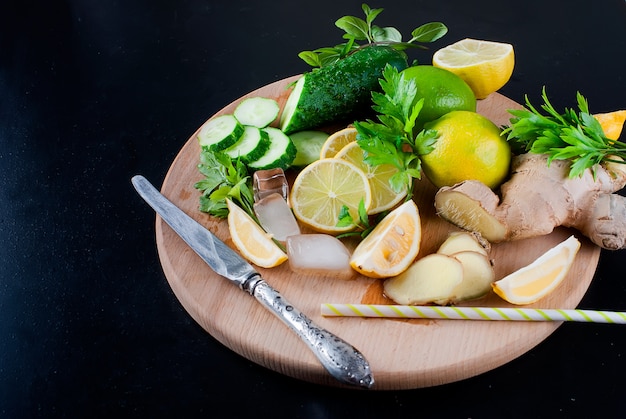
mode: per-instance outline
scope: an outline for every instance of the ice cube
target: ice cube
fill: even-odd
[[[289,186],[283,168],[274,168],[276,169],[259,170],[254,172],[253,177],[253,189],[255,202],[259,201],[265,197],[273,193],[277,193],[281,195],[284,200],[287,200],[289,191]]]
[[[291,209],[281,194],[274,192],[264,197],[254,204],[254,210],[261,226],[277,240],[281,242],[285,242],[288,236],[300,234],[300,228]]]
[[[319,233],[317,234],[308,234],[292,235],[287,238],[286,245],[289,265],[291,270],[297,273],[322,275],[335,278],[350,278],[354,273],[350,265],[350,252],[344,244],[336,237],[328,234]]]

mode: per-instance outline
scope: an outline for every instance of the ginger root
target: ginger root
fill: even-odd
[[[435,207],[439,216],[464,229],[476,232],[492,243],[534,237],[549,234],[558,225],[577,229],[594,243],[603,248],[613,250],[626,248],[626,198],[615,193],[626,185],[626,165],[618,163],[603,163],[596,166],[595,175],[588,168],[581,177],[569,178],[570,162],[562,160],[553,160],[548,164],[547,155],[528,153],[513,157],[510,179],[500,187],[500,196],[480,182],[469,180],[450,187],[443,187],[435,194]]]
[[[492,290],[492,284],[495,280],[495,272],[489,256],[489,249],[481,238],[471,233],[465,232],[452,232],[435,253],[427,255],[413,263],[409,268],[398,276],[386,279],[383,286],[385,295],[399,304],[417,305],[434,303],[440,305],[454,304],[462,301],[475,299],[483,296]]]

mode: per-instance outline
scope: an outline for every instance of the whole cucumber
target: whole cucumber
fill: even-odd
[[[390,64],[400,71],[408,67],[406,54],[387,46],[367,46],[332,64],[306,73],[296,81],[295,85],[286,102],[280,121],[281,130],[287,134],[308,129],[316,129],[332,122],[347,121],[371,112],[372,101],[371,92],[381,90],[379,80],[386,65]]]

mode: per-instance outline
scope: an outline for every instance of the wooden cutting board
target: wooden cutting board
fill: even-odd
[[[280,291],[287,299],[318,324],[345,339],[359,349],[369,361],[375,378],[375,390],[408,389],[439,385],[468,378],[498,367],[525,353],[549,336],[561,324],[556,322],[503,322],[414,319],[410,320],[321,317],[320,303],[392,303],[382,296],[382,281],[355,275],[349,280],[338,280],[315,276],[294,275],[286,263],[274,269],[258,269],[268,283]],[[224,345],[247,359],[277,372],[306,381],[332,386],[340,386],[323,368],[312,353],[282,322],[267,311],[250,296],[216,274],[157,216],[156,223],[156,237],[159,255],[167,279],[173,291],[185,309],[207,332]],[[491,256],[494,261],[497,279],[529,263],[545,251],[575,233],[583,245],[565,281],[549,296],[529,307],[552,308],[576,308],[592,280],[599,259],[600,249],[575,231],[559,228],[549,235],[539,238],[493,245]],[[202,177],[197,168],[200,149],[194,132],[174,160],[162,186],[162,193],[192,217],[204,225],[233,248],[226,221],[215,219],[198,211],[199,192],[193,186]],[[433,205],[434,187],[423,179],[415,187],[415,199],[420,210],[423,232],[420,256],[434,252],[450,231],[457,229],[436,216]],[[521,106],[500,94],[495,93],[478,103],[478,111],[499,125],[507,124],[510,116],[506,110]],[[297,75],[258,89],[230,104],[216,114],[232,113],[236,105],[245,97],[258,96],[275,98],[282,106]],[[492,293],[484,298],[470,302],[465,305],[508,307],[507,303]]]

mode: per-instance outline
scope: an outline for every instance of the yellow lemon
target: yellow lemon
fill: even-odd
[[[395,166],[388,164],[384,164],[372,166],[364,161],[364,152],[357,142],[351,142],[340,150],[334,157],[344,159],[354,164],[362,170],[366,175],[369,182],[372,195],[372,204],[367,214],[377,214],[392,208],[402,200],[406,196],[408,191],[406,187],[400,192],[393,191],[389,181],[392,176],[400,171]]]
[[[328,137],[322,146],[320,152],[320,157],[321,159],[334,157],[344,146],[356,140],[357,132],[356,128],[352,127],[348,127],[333,133]]]
[[[261,267],[268,268],[277,266],[287,260],[287,255],[273,241],[271,236],[267,233],[241,208],[230,200],[227,200],[227,206],[229,211],[227,219],[230,234],[233,242],[244,258]]]
[[[580,247],[580,242],[573,235],[546,252],[530,264],[516,271],[502,279],[493,283],[492,286],[495,293],[508,302],[519,305],[528,304],[535,302],[549,294],[562,282],[570,268]]]
[[[460,76],[472,89],[477,99],[483,99],[505,85],[511,78],[515,62],[513,45],[506,43],[466,38],[434,52],[432,61],[434,66],[448,70]]]
[[[425,174],[436,187],[449,186],[467,180],[475,180],[480,181],[492,189],[497,187],[505,180],[509,173],[511,154],[510,146],[504,137],[500,135],[501,131],[493,122],[478,113],[465,111],[453,111],[434,121],[425,125],[425,128],[436,130],[438,134],[433,151],[421,156],[422,166]]]
[[[366,276],[376,278],[384,278],[398,275],[404,271],[413,263],[419,252],[421,239],[421,222],[417,205],[411,200],[404,203],[393,210],[357,245],[350,259],[350,264],[353,269]]]
[[[626,117],[626,110],[620,110],[607,113],[597,114],[593,115],[598,121],[601,125],[606,136],[608,138],[612,140],[616,140],[620,137]]]
[[[304,168],[294,180],[289,197],[292,210],[297,219],[315,230],[331,234],[349,231],[355,229],[355,224],[342,226],[337,226],[341,210],[344,205],[348,208],[350,214],[355,222],[359,221],[358,207],[362,199],[366,210],[371,206],[372,196],[369,182],[364,172],[352,163],[342,159],[327,158],[315,161]]]

